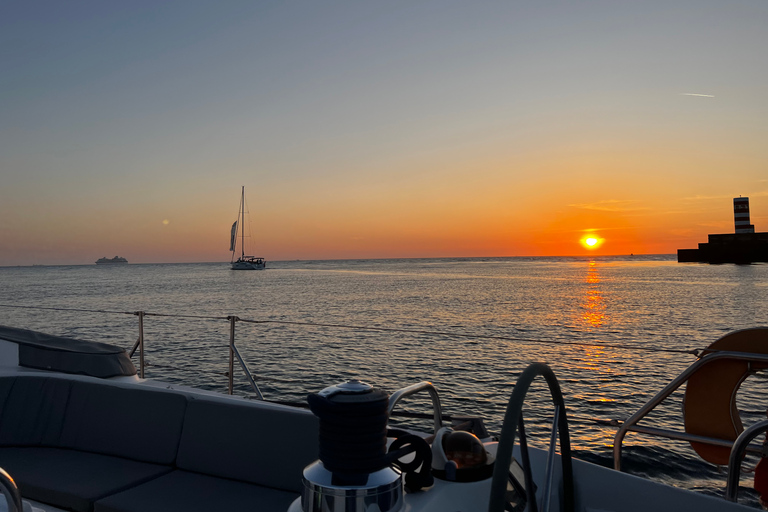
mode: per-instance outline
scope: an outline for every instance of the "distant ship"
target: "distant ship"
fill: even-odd
[[[126,259],[122,257],[116,256],[113,258],[109,259],[105,257],[103,257],[99,259],[95,262],[97,265],[108,264],[126,264],[128,263],[127,259]]]
[[[768,232],[755,232],[754,226],[750,223],[749,206],[749,198],[745,197],[733,198],[734,210],[735,233],[721,234],[708,234],[708,243],[699,243],[698,249],[677,249],[678,262],[729,263],[739,263],[768,262]]]

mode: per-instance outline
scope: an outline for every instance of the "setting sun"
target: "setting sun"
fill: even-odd
[[[587,249],[592,250],[598,248],[605,240],[593,234],[588,234],[583,237],[580,241],[583,246]]]

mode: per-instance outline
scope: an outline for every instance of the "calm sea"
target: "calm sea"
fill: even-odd
[[[611,467],[614,427],[608,422],[627,418],[696,358],[683,351],[703,348],[729,331],[768,324],[768,265],[718,265],[679,264],[671,257],[434,259],[269,262],[267,271],[233,272],[223,263],[99,266],[0,267],[0,324],[131,347],[138,337],[138,320],[133,311],[179,316],[145,317],[147,376],[225,392],[229,333],[228,314],[264,323],[237,322],[235,341],[266,399],[304,401],[306,394],[355,376],[390,392],[422,380],[430,380],[439,390],[445,413],[483,415],[490,431],[497,434],[515,379],[530,361],[544,361],[553,368],[561,383],[569,413],[572,442],[579,457]],[[625,442],[624,467],[629,472],[688,488],[718,494],[724,486],[724,473],[702,461],[683,443],[630,434]],[[529,431],[539,446],[549,436],[551,405],[542,383],[530,396],[524,412]],[[746,423],[766,418],[766,378],[756,375],[745,382],[738,403]],[[681,429],[681,396],[676,396],[645,424]],[[402,402],[405,410],[428,412],[427,395]],[[253,396],[242,372],[235,373],[236,394]]]

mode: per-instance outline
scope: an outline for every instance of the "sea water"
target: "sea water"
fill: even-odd
[[[531,361],[545,362],[555,371],[564,393],[575,456],[611,467],[615,421],[627,418],[696,359],[688,351],[703,348],[732,330],[768,325],[768,265],[677,264],[673,256],[593,258],[485,258],[269,262],[265,271],[231,271],[227,263],[0,267],[0,324],[114,344],[130,350],[138,338],[138,311],[145,311],[146,377],[226,392],[231,315],[242,320],[235,323],[235,342],[266,399],[303,403],[307,394],[350,378],[358,378],[391,392],[424,379],[436,385],[446,414],[482,416],[492,435],[500,432],[504,411],[517,376]],[[623,470],[689,489],[721,494],[725,484],[723,471],[699,459],[687,444],[630,433],[625,441]],[[547,447],[553,407],[542,380],[530,393],[523,413],[533,445]],[[765,377],[758,374],[745,382],[737,400],[746,424],[765,418],[768,399]],[[682,430],[681,393],[677,393],[646,420],[645,425]],[[416,412],[430,412],[428,395],[406,398],[398,408]],[[243,373],[235,368],[235,394],[255,396]]]

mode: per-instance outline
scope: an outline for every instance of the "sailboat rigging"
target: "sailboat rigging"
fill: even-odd
[[[265,259],[261,257],[249,256],[245,256],[245,209],[244,186],[242,188],[240,206],[237,219],[233,224],[231,228],[230,239],[230,251],[232,252],[231,265],[231,270],[261,270],[265,268],[266,264]],[[238,240],[238,231],[240,234],[240,256],[236,259]]]

